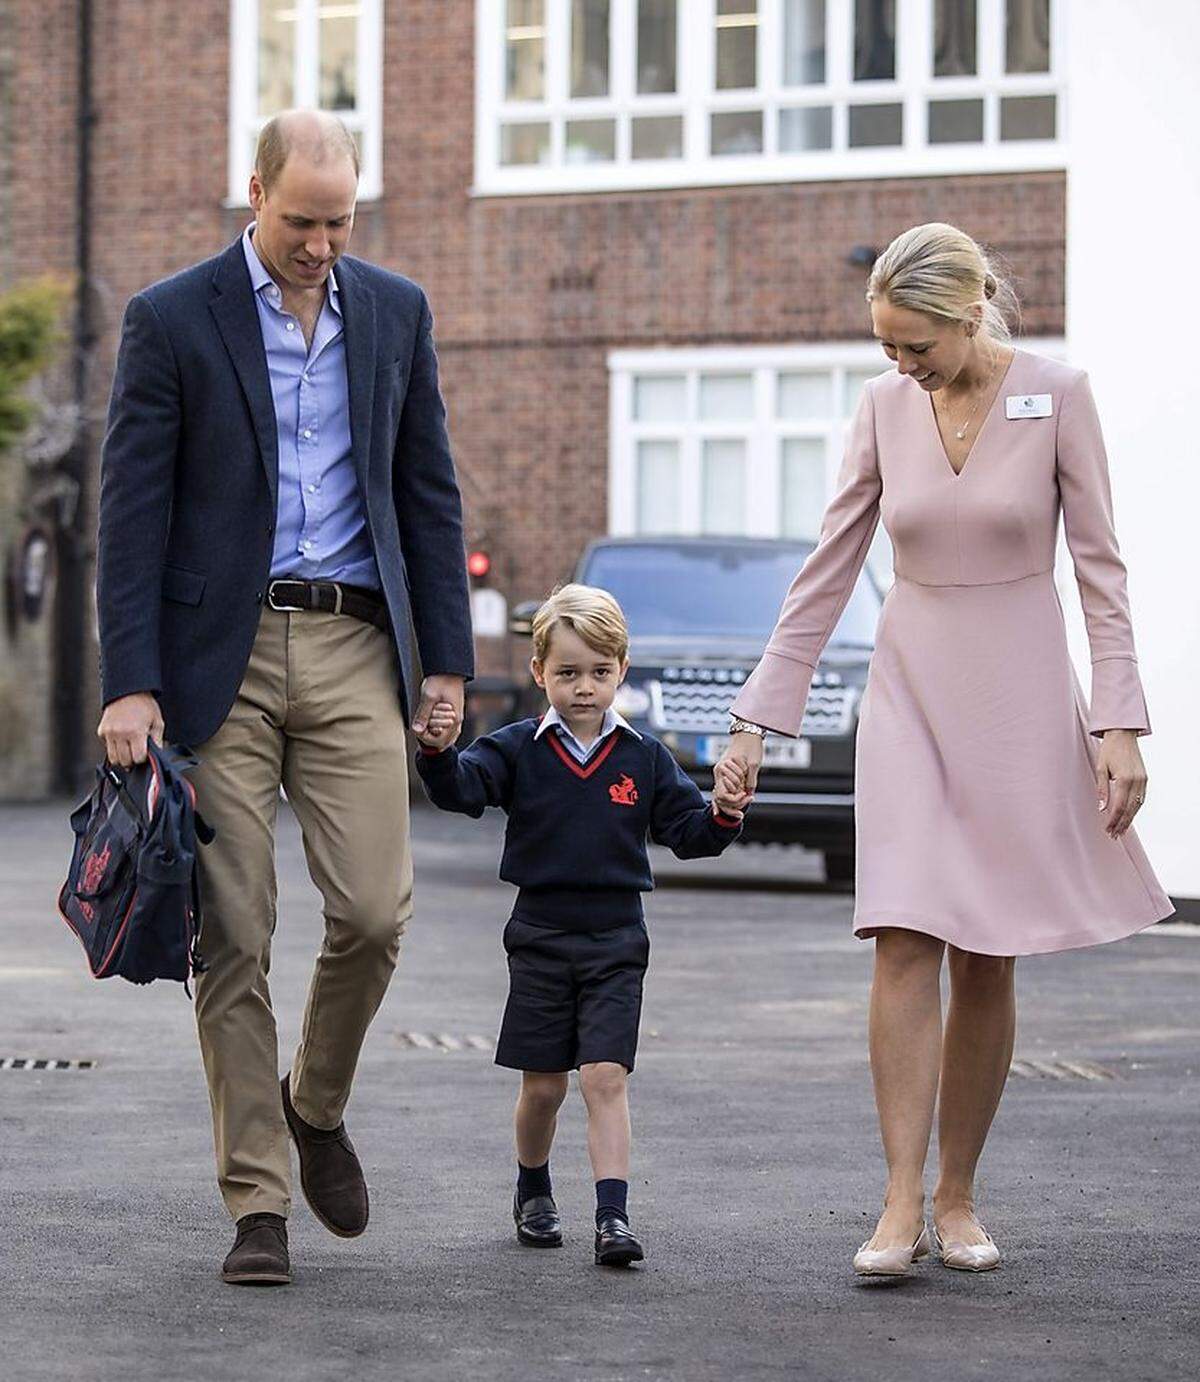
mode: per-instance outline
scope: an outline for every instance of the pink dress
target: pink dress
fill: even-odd
[[[1150,730],[1133,644],[1124,568],[1114,535],[1105,449],[1090,387],[1083,372],[1018,349],[959,475],[947,460],[928,393],[897,371],[868,383],[853,423],[837,491],[825,514],[819,542],[790,588],[764,656],[733,704],[735,714],[789,736],[799,733],[814,667],[855,583],[880,516],[894,546],[895,583],[884,600],[856,743],[856,934],[864,938],[883,926],[915,929],[976,953],[1019,956],[1116,940],[1168,916],[1173,910],[1131,829],[1117,842],[1105,835],[1092,767],[1103,729]],[[1090,714],[1074,673],[1053,574],[1060,507],[1082,599],[1093,665]]]

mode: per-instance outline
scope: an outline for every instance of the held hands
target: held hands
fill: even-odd
[[[426,678],[423,683],[421,701],[412,723],[413,732],[423,745],[440,750],[446,748],[458,738],[462,726],[464,694],[464,678],[451,675],[434,675]]]
[[[105,707],[97,731],[97,737],[104,742],[108,763],[127,768],[147,760],[147,738],[162,746],[164,723],[159,703],[153,695],[147,692],[137,692],[115,699]]]
[[[733,805],[731,799],[720,792],[714,787],[711,802],[714,815],[719,814],[727,819],[731,819],[741,822],[744,818],[744,810],[740,809]]]
[[[1127,831],[1144,800],[1148,779],[1134,730],[1112,729],[1105,731],[1096,765],[1096,781],[1099,811],[1106,813],[1105,830],[1111,839],[1117,840]]]
[[[424,730],[416,733],[420,743],[427,747],[440,750],[449,746],[457,736],[459,720],[453,705],[446,701],[438,701],[433,706],[426,719]]]
[[[714,768],[714,804],[718,803],[725,814],[740,816],[753,798],[763,757],[763,738],[757,734],[742,732],[732,735],[729,746]]]

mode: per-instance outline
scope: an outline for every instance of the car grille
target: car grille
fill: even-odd
[[[737,685],[673,681],[654,681],[648,686],[652,699],[652,724],[655,731],[719,734],[728,732],[729,709],[739,689]],[[801,733],[803,737],[839,736],[849,732],[858,692],[853,686],[816,684],[815,678],[809,694]]]

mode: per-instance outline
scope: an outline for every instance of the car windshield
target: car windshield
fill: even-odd
[[[765,641],[772,632],[786,592],[813,545],[805,542],[755,545],[716,542],[708,543],[660,543],[600,545],[592,550],[580,579],[610,591],[623,607],[634,639],[708,637]],[[865,572],[861,575],[830,641],[830,646],[873,647],[880,601]]]

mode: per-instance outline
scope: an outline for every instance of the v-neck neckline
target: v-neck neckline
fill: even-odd
[[[594,753],[587,763],[582,765],[576,761],[562,743],[552,727],[545,736],[551,747],[566,766],[577,776],[582,779],[588,779],[595,773],[615,748],[620,732],[619,728],[614,728],[605,744]]]
[[[997,384],[992,398],[982,418],[974,439],[963,460],[961,467],[956,470],[950,458],[939,424],[932,392],[928,396],[928,411],[938,449],[945,465],[954,480],[960,479],[972,460],[994,412],[998,401],[1005,388],[1014,365],[1020,352],[1019,348],[1013,347],[1013,352]]]

